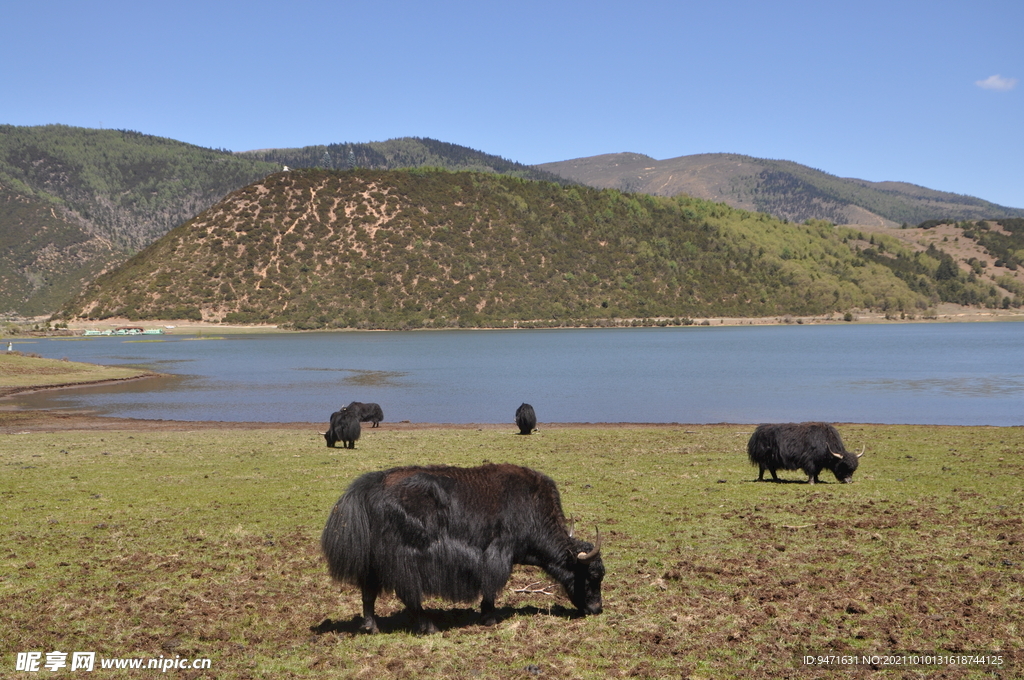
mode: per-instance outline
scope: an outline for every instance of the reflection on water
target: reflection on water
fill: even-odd
[[[366,370],[343,368],[312,368],[306,367],[295,369],[302,371],[333,372],[338,372],[350,374],[341,379],[342,384],[354,386],[397,386],[403,383],[398,379],[407,376],[408,372],[398,371]]]
[[[880,391],[937,392],[956,396],[975,397],[1024,396],[1024,376],[983,376],[979,377],[969,376],[898,380],[874,380],[852,381],[851,386]]]
[[[266,334],[231,335],[214,342],[193,342],[194,336],[165,335],[156,343],[129,343],[120,338],[34,340],[28,348],[42,356],[111,365],[134,365],[175,376],[131,383],[20,395],[4,402],[24,408],[87,409],[116,416],[181,420],[324,422],[337,405],[356,401],[381,403],[389,422],[511,423],[519,403],[532,403],[541,422],[614,422],[743,423],[807,421],[990,425],[1024,425],[1024,323],[699,328]]]

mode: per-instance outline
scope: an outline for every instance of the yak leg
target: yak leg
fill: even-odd
[[[499,621],[495,609],[495,599],[504,588],[510,577],[512,569],[513,555],[512,551],[496,543],[493,543],[484,551],[481,588],[482,594],[480,624],[487,626],[495,625]]]
[[[402,592],[394,593],[405,606],[413,632],[417,634],[429,634],[439,632],[435,624],[425,613],[422,606],[422,593],[419,583],[411,584]]]
[[[414,632],[418,634],[431,634],[440,632],[435,624],[423,611],[421,604],[417,603],[414,604],[406,603],[406,610],[410,618]]]
[[[375,617],[375,601],[379,592],[378,586],[374,583],[365,585],[362,588],[363,616],[364,620],[359,630],[370,633],[378,633],[379,631]]]
[[[495,609],[495,599],[494,595],[488,594],[484,596],[481,606],[480,624],[486,626],[492,626],[498,623],[498,620]]]

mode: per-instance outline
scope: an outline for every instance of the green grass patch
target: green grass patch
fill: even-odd
[[[254,678],[419,677],[443,678],[576,677],[826,677],[796,664],[800,654],[1017,650],[1024,640],[1023,428],[840,425],[847,446],[868,448],[852,484],[806,485],[802,473],[781,473],[789,483],[758,483],[744,452],[750,426],[717,425],[615,429],[548,427],[528,438],[503,429],[366,430],[355,451],[326,449],[319,434],[299,430],[79,431],[4,435],[0,456],[0,675],[13,674],[17,651],[95,651],[99,657],[211,658],[211,671],[171,671],[178,677]],[[428,601],[444,632],[420,638],[402,629],[401,604],[388,595],[377,606],[392,632],[374,636],[354,634],[360,594],[329,581],[317,544],[328,511],[349,482],[364,471],[408,464],[476,465],[486,461],[524,464],[549,474],[559,484],[565,510],[585,537],[601,526],[606,573],[603,615],[575,619],[564,595],[514,591],[548,579],[533,569],[518,566],[498,604],[503,620],[493,628],[476,626],[468,604]],[[946,670],[948,677],[988,677],[980,670]],[[138,677],[138,671],[104,671],[104,677]]]
[[[25,355],[19,352],[7,352],[0,354],[0,395],[27,388],[82,384],[114,380],[125,380],[154,374],[150,371],[131,367],[105,366],[64,360],[48,359]]]

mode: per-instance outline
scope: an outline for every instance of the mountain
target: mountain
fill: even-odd
[[[117,265],[182,222],[221,199],[227,193],[281,168],[277,165],[130,131],[85,129],[56,125],[33,127],[0,126],[0,284],[0,312],[31,316],[51,313],[103,270]]]
[[[668,196],[684,193],[695,197],[724,202],[733,207],[767,213],[780,219],[802,222],[808,219],[823,219],[838,224],[895,227],[937,219],[970,220],[1024,217],[1024,209],[1009,208],[968,196],[937,191],[902,182],[872,182],[856,179],[845,179],[789,161],[769,160],[734,154],[698,154],[659,161],[642,154],[617,153],[543,164],[535,167],[589,186]]]
[[[635,154],[620,154],[532,167],[457,145],[424,138],[406,138],[370,143],[345,143],[233,153],[124,130],[97,130],[55,125],[28,127],[0,126],[0,315],[37,316],[52,312],[79,293],[99,272],[112,270],[140,250],[234,191],[285,167],[302,168],[393,170],[397,168],[426,167],[493,173],[566,186],[579,182],[667,196],[683,192],[793,221],[822,218],[832,222],[870,225],[874,228],[943,218],[959,220],[1020,216],[1021,212],[970,198],[897,183],[872,183],[841,179],[792,163],[718,154],[662,161]],[[898,235],[910,237],[913,230],[893,230]],[[1009,264],[1022,259],[1014,255],[1001,259]],[[964,230],[965,239],[984,230]],[[994,245],[1015,254],[1011,245]],[[984,253],[969,251],[964,260]],[[914,250],[913,238],[903,245]]]
[[[436,167],[456,171],[460,170],[490,172],[528,179],[548,181],[564,184],[574,183],[556,174],[466,147],[427,138],[405,137],[381,142],[359,143],[339,143],[290,149],[275,149],[241,152],[240,156],[266,161],[294,168],[352,169],[357,167],[380,170],[426,167]]]
[[[114,271],[105,274],[58,315],[62,320],[124,317],[135,320],[177,319],[278,324],[293,328],[417,328],[602,325],[626,316],[680,323],[693,316],[809,314],[868,307],[916,312],[943,299],[946,282],[968,291],[982,304],[996,304],[997,289],[963,282],[952,259],[934,250],[915,255],[890,237],[872,236],[818,221],[796,224],[686,196],[660,197],[526,180],[497,174],[426,169],[383,171],[359,169],[346,171],[300,170],[273,174],[236,192],[176,229]],[[945,265],[952,281],[940,282],[935,275]],[[909,271],[905,281],[895,269]]]
[[[51,312],[67,301],[70,292],[81,292],[83,282],[92,280],[105,267],[125,258],[122,251],[103,238],[66,219],[54,205],[14,192],[0,184],[0,295],[0,310],[16,310],[23,315],[34,316]]]
[[[222,199],[225,195],[287,165],[293,167],[365,167],[382,169],[425,166],[496,172],[531,179],[568,182],[552,174],[468,148],[427,139],[408,138],[363,144],[340,144],[236,153],[205,148],[126,130],[98,130],[56,125],[25,127],[0,125],[0,246],[0,315],[37,316],[53,312],[100,272],[116,266],[172,229]]]

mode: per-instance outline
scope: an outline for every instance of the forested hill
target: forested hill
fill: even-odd
[[[114,266],[232,192],[285,166],[339,168],[354,166],[380,168],[430,166],[500,172],[522,177],[569,182],[548,173],[460,146],[427,139],[401,139],[364,144],[343,144],[243,153],[209,149],[131,131],[86,129],[59,125],[27,127],[0,125],[0,246],[0,314],[34,316],[51,313],[81,290],[99,272]]]
[[[294,168],[346,169],[361,168],[382,170],[425,167],[500,173],[521,178],[556,182],[563,184],[575,183],[556,174],[459,145],[426,138],[405,137],[380,142],[358,143],[337,143],[290,149],[271,149],[241,152],[240,156],[269,161]]]
[[[23,195],[50,204],[83,229],[109,241],[114,247],[138,251],[177,225],[223,198],[227,193],[278,170],[281,166],[219,150],[207,149],[169,139],[123,130],[99,130],[56,125],[21,127],[0,124],[0,184]]]
[[[814,219],[882,227],[935,219],[982,222],[1020,213],[974,199],[896,183],[861,186],[857,180],[844,180],[792,163],[723,154],[659,161],[633,153],[531,167],[468,148],[431,139],[409,138],[367,143],[350,143],[238,153],[201,147],[130,131],[85,129],[58,125],[26,127],[0,126],[0,315],[35,316],[50,313],[75,296],[100,272],[114,268],[176,226],[192,218],[233,192],[286,167],[340,170],[361,168],[365,171],[416,167],[494,173],[566,187],[579,182],[671,197],[683,192],[796,222]],[[1021,261],[1019,238],[1012,229],[992,232],[962,225],[938,247],[949,252],[958,239],[995,244],[997,235],[1010,243],[969,249],[960,259],[1014,264]],[[949,291],[941,286],[920,286],[909,272],[921,273],[918,267],[890,267],[891,250],[878,261],[928,294],[973,304],[990,304],[995,297],[1017,299],[1014,289]],[[590,222],[596,217],[576,214],[574,205],[556,201],[557,209],[536,205],[529,209],[535,220],[550,220],[549,229],[556,229],[564,220]],[[888,231],[904,239],[904,246],[915,249],[915,241],[906,241],[913,229]],[[489,311],[480,318],[489,323],[502,315]],[[529,204],[536,196],[523,188],[521,199]],[[992,280],[1011,275],[995,266]],[[413,313],[387,317],[415,321]],[[645,206],[647,199],[637,196],[628,199]],[[544,258],[539,241],[530,246]],[[546,170],[558,170],[569,178],[557,176]],[[754,307],[743,313],[756,314],[760,308]]]
[[[604,324],[625,316],[678,324],[693,316],[809,314],[869,307],[917,312],[942,299],[947,282],[934,277],[945,265],[956,285],[991,304],[997,291],[958,279],[957,265],[934,250],[914,255],[893,239],[865,242],[863,234],[820,221],[799,225],[689,197],[658,197],[524,180],[493,174],[422,169],[402,171],[341,171],[307,170],[277,173],[242,189],[176,229],[118,269],[100,277],[83,296],[64,308],[59,318],[201,319],[215,321],[282,324],[296,329],[544,326]],[[902,279],[889,260],[911,272]]]
[[[51,313],[78,292],[102,270],[117,265],[173,228],[220,200],[225,194],[281,168],[277,165],[129,131],[84,129],[58,125],[27,127],[0,125],[0,276],[0,312],[31,316]]]
[[[898,227],[938,219],[957,221],[1024,217],[1024,208],[1009,208],[969,196],[933,190],[903,182],[872,182],[838,177],[791,161],[762,159],[736,154],[699,154],[658,161],[646,155],[631,153],[617,153],[542,164],[536,167],[589,186],[669,196],[685,193],[695,197],[724,202],[734,207],[768,213],[778,218],[801,222],[810,219],[823,219],[839,224]]]

